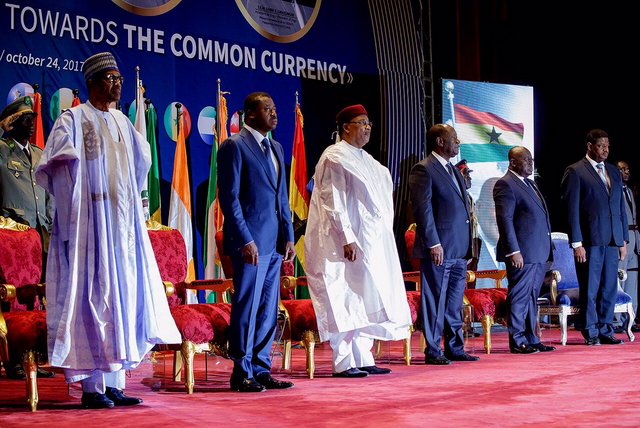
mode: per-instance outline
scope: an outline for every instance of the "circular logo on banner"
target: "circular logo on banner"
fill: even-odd
[[[51,119],[55,121],[61,113],[63,111],[71,107],[74,99],[73,92],[72,90],[68,88],[62,87],[53,93],[51,97],[49,109]]]
[[[199,133],[203,141],[208,145],[213,145],[215,140],[216,128],[216,111],[214,107],[206,106],[200,113],[198,117],[198,121],[197,125]]]
[[[176,102],[171,102],[167,107],[164,114],[164,126],[167,133],[170,139],[177,142],[177,115]],[[183,103],[181,109],[184,116],[184,133],[185,139],[189,136],[191,129],[191,120],[190,115]]]
[[[277,42],[287,43],[295,41],[304,36],[314,24],[320,8],[321,0],[236,0],[236,4],[249,24],[259,33],[268,39]]]
[[[7,95],[6,106],[18,98],[28,95],[32,96],[34,92],[32,85],[22,82],[13,86],[9,91]]]
[[[112,0],[116,5],[131,13],[142,16],[155,16],[163,14],[171,10],[181,2],[181,0]]]

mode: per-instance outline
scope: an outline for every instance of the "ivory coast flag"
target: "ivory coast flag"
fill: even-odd
[[[512,123],[495,114],[488,112],[480,112],[459,104],[454,104],[455,118],[455,127],[458,137],[461,142],[460,149],[460,156],[471,163],[480,162],[491,162],[506,161],[508,151],[514,146],[523,144],[524,130],[524,123]]]
[[[226,129],[228,112],[227,111],[226,100],[221,93],[219,99],[216,126],[220,130],[214,133],[215,137],[213,142],[210,163],[210,171],[207,202],[207,210],[205,224],[205,242],[203,254],[205,269],[205,279],[225,278],[217,248],[215,238],[216,232],[222,229],[222,213],[220,209],[217,188],[217,153],[219,144],[228,138],[228,134]],[[208,293],[206,298],[207,302],[215,302],[215,293]]]
[[[302,268],[305,269],[304,245],[304,234],[309,206],[309,195],[306,188],[307,180],[306,154],[305,150],[303,130],[303,116],[301,112],[299,104],[296,104],[295,113],[295,125],[292,149],[292,156],[289,189],[289,203],[292,215],[293,229],[294,227],[296,256]]]
[[[34,145],[42,149],[44,149],[45,142],[44,138],[42,118],[42,99],[40,94],[35,90],[33,96],[33,110],[36,115],[35,131],[30,139],[30,144]]]
[[[171,188],[171,192],[168,225],[182,233],[186,246],[187,260],[188,264],[186,282],[192,282],[195,278],[195,273],[193,255],[192,216],[189,177],[186,149],[185,134],[183,114],[180,109],[177,116],[175,133],[177,132],[175,156]],[[195,290],[189,290],[187,293],[187,303],[197,303],[198,301]]]

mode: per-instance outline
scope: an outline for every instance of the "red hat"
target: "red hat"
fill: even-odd
[[[352,105],[344,108],[337,114],[336,118],[336,122],[340,124],[345,123],[358,116],[363,115],[369,115],[363,105],[358,104],[356,105]]]

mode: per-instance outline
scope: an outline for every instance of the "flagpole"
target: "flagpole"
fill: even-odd
[[[136,121],[135,125],[138,126],[137,119],[139,114],[145,115],[142,104],[141,94],[140,67],[136,65],[135,69],[136,75],[136,82],[134,90],[134,98],[136,101]],[[146,221],[150,219],[149,201],[148,182],[148,174],[141,190],[141,197],[144,217]]]

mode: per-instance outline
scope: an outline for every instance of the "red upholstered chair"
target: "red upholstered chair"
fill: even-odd
[[[183,238],[179,231],[159,224],[153,221],[148,221],[147,226],[151,243],[168,297],[171,313],[182,336],[182,343],[174,345],[159,345],[154,349],[158,351],[169,350],[175,351],[174,366],[174,381],[180,381],[181,367],[185,373],[185,386],[189,394],[193,393],[195,382],[193,364],[195,354],[205,352],[226,357],[231,306],[228,300],[228,295],[232,290],[232,281],[223,279],[205,280],[197,280],[189,283],[185,282],[187,271],[186,246]],[[216,293],[217,303],[195,304],[183,304],[187,290],[206,290]]]
[[[315,367],[315,345],[320,342],[316,316],[311,299],[281,299],[280,306],[285,313],[285,327],[283,333],[284,348],[283,369],[289,369],[291,358],[291,341],[299,342],[304,346],[306,355],[306,370],[310,379],[314,379]],[[294,295],[293,290],[299,286],[308,287],[307,277],[281,276],[281,295]],[[418,310],[420,306],[419,292],[416,299],[407,297],[411,313],[412,323],[416,322]],[[410,365],[411,357],[411,335],[403,342],[403,356],[406,365]],[[379,355],[379,341],[376,345],[376,355]],[[405,276],[405,280],[410,281],[411,277]]]
[[[472,320],[480,322],[483,327],[485,352],[490,354],[491,346],[491,327],[494,323],[496,319],[506,319],[506,313],[507,307],[506,303],[507,289],[501,287],[502,279],[506,277],[506,270],[487,270],[483,271],[467,271],[467,287],[464,292],[463,311],[464,330],[471,330],[470,324]],[[413,268],[419,271],[420,267],[420,260],[412,257],[415,238],[416,224],[411,224],[405,233],[405,242],[410,262]],[[478,279],[488,279],[495,280],[495,288],[484,288],[480,289],[470,288],[470,284],[476,285]],[[416,281],[418,293],[419,295],[419,272]]]
[[[37,363],[44,364],[47,360],[47,340],[46,317],[44,309],[45,295],[44,284],[40,284],[42,269],[42,250],[40,238],[36,230],[0,216],[0,299],[2,306],[0,313],[0,360],[5,363],[21,361],[26,377],[27,402],[32,412],[37,409],[38,400],[37,377]]]

